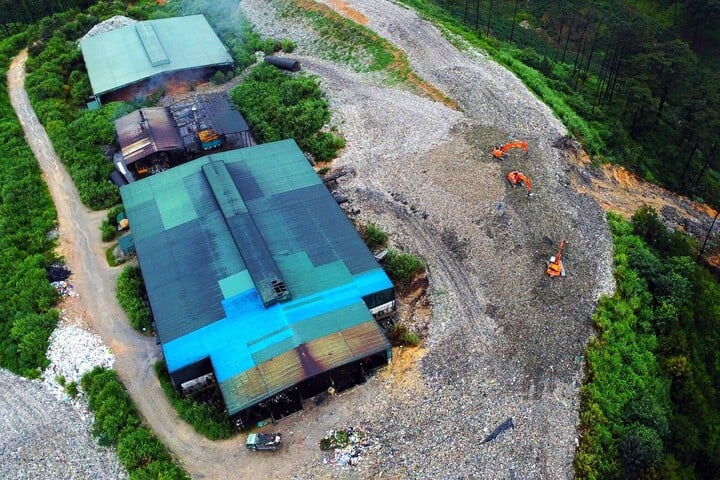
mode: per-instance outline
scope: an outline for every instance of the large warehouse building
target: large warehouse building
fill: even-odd
[[[98,102],[125,88],[164,75],[206,71],[213,68],[233,66],[232,58],[203,15],[187,16],[137,22],[85,37],[79,42],[94,96]]]
[[[292,139],[209,155],[125,186],[120,190],[134,238],[135,246],[155,321],[155,327],[172,381],[178,390],[188,392],[200,385],[216,382],[231,418],[239,429],[269,418],[277,419],[302,408],[303,401],[331,388],[339,391],[365,380],[365,373],[387,364],[392,350],[373,314],[395,307],[394,286]]]

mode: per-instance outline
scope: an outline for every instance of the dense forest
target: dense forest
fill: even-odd
[[[633,0],[521,1],[517,0],[403,0],[434,18],[462,25],[464,34],[474,34],[496,59],[513,70],[556,111],[567,126],[599,160],[620,163],[650,181],[661,184],[675,191],[720,207],[720,84],[718,77],[720,66],[720,2],[704,0]]]
[[[587,350],[587,380],[581,391],[582,405],[581,413],[582,439],[575,463],[578,478],[599,479],[651,478],[656,479],[718,479],[720,475],[720,355],[717,348],[720,338],[720,287],[715,277],[696,263],[697,246],[685,233],[668,231],[652,208],[644,207],[637,211],[629,223],[614,213],[608,216],[614,242],[615,276],[617,288],[614,297],[602,299],[594,315],[597,336],[590,343]]]
[[[403,0],[486,49],[548,103],[597,160],[619,162],[651,180],[719,207],[720,203],[720,147],[716,142],[720,126],[720,83],[716,74],[720,69],[720,3],[705,1],[559,1]],[[654,211],[642,207],[629,223],[612,213],[608,218],[614,237],[617,293],[601,300],[594,318],[597,334],[587,349],[587,381],[582,390],[581,441],[575,465],[578,478],[720,479],[720,358],[716,350],[720,337],[720,290],[717,279],[696,263],[698,245],[683,233],[667,231]],[[29,46],[27,89],[38,114],[89,207],[106,208],[118,203],[117,189],[106,180],[110,165],[101,149],[114,140],[113,120],[138,105],[114,103],[91,112],[84,108],[90,86],[75,42],[97,22],[118,14],[140,19],[202,12],[212,1],[170,2],[164,9],[149,1],[132,3],[49,0],[0,1],[0,69],[5,72],[12,56]],[[0,90],[0,145],[5,153],[0,160],[0,321],[0,366],[29,377],[37,377],[46,365],[47,338],[55,326],[57,293],[48,283],[44,270],[54,260],[52,231],[56,213],[10,105],[4,80]],[[216,14],[207,16],[242,69],[254,61],[253,50],[277,50],[276,41],[259,38],[243,23]]]

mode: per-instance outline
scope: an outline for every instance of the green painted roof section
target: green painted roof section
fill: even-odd
[[[203,15],[187,16],[138,22],[90,37],[81,40],[80,45],[94,95],[100,95],[127,86],[161,73],[221,65],[231,65],[234,61]]]
[[[269,290],[270,278],[283,282],[292,298],[299,299],[349,282],[359,274],[380,268],[356,231],[292,139],[214,154],[182,165],[122,187],[120,191],[130,225],[161,342],[168,342],[226,317],[221,301],[243,291],[250,285],[257,290],[268,306],[263,290]],[[278,301],[288,300],[281,296]]]

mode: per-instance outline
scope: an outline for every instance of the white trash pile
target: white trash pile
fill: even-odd
[[[346,468],[358,465],[364,455],[376,444],[364,430],[352,427],[342,430],[332,430],[320,441],[320,448],[323,450],[330,450],[333,452],[322,460],[324,464]]]
[[[66,385],[75,382],[79,383],[83,375],[97,366],[111,368],[114,362],[114,358],[108,347],[105,346],[99,336],[80,327],[70,324],[65,324],[61,322],[49,338],[49,347],[46,355],[52,364],[43,372],[43,381],[56,395],[60,400],[68,397],[62,385],[58,384],[58,378],[63,376]]]

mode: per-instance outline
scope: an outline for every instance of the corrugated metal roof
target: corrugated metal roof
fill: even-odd
[[[80,44],[94,95],[100,95],[127,86],[161,73],[219,65],[231,65],[233,60],[203,15],[143,21],[82,39]]]
[[[115,126],[122,155],[127,166],[158,151],[169,151],[183,148],[183,143],[169,109],[165,107],[154,107],[150,108],[142,108],[120,118],[115,121]]]
[[[135,239],[135,246],[170,373],[209,357],[231,414],[320,372],[389,349],[389,345],[361,298],[391,288],[392,284],[292,139],[211,155],[122,187],[121,194]],[[268,303],[265,284],[270,277],[283,281],[289,295],[277,298],[278,303]]]

